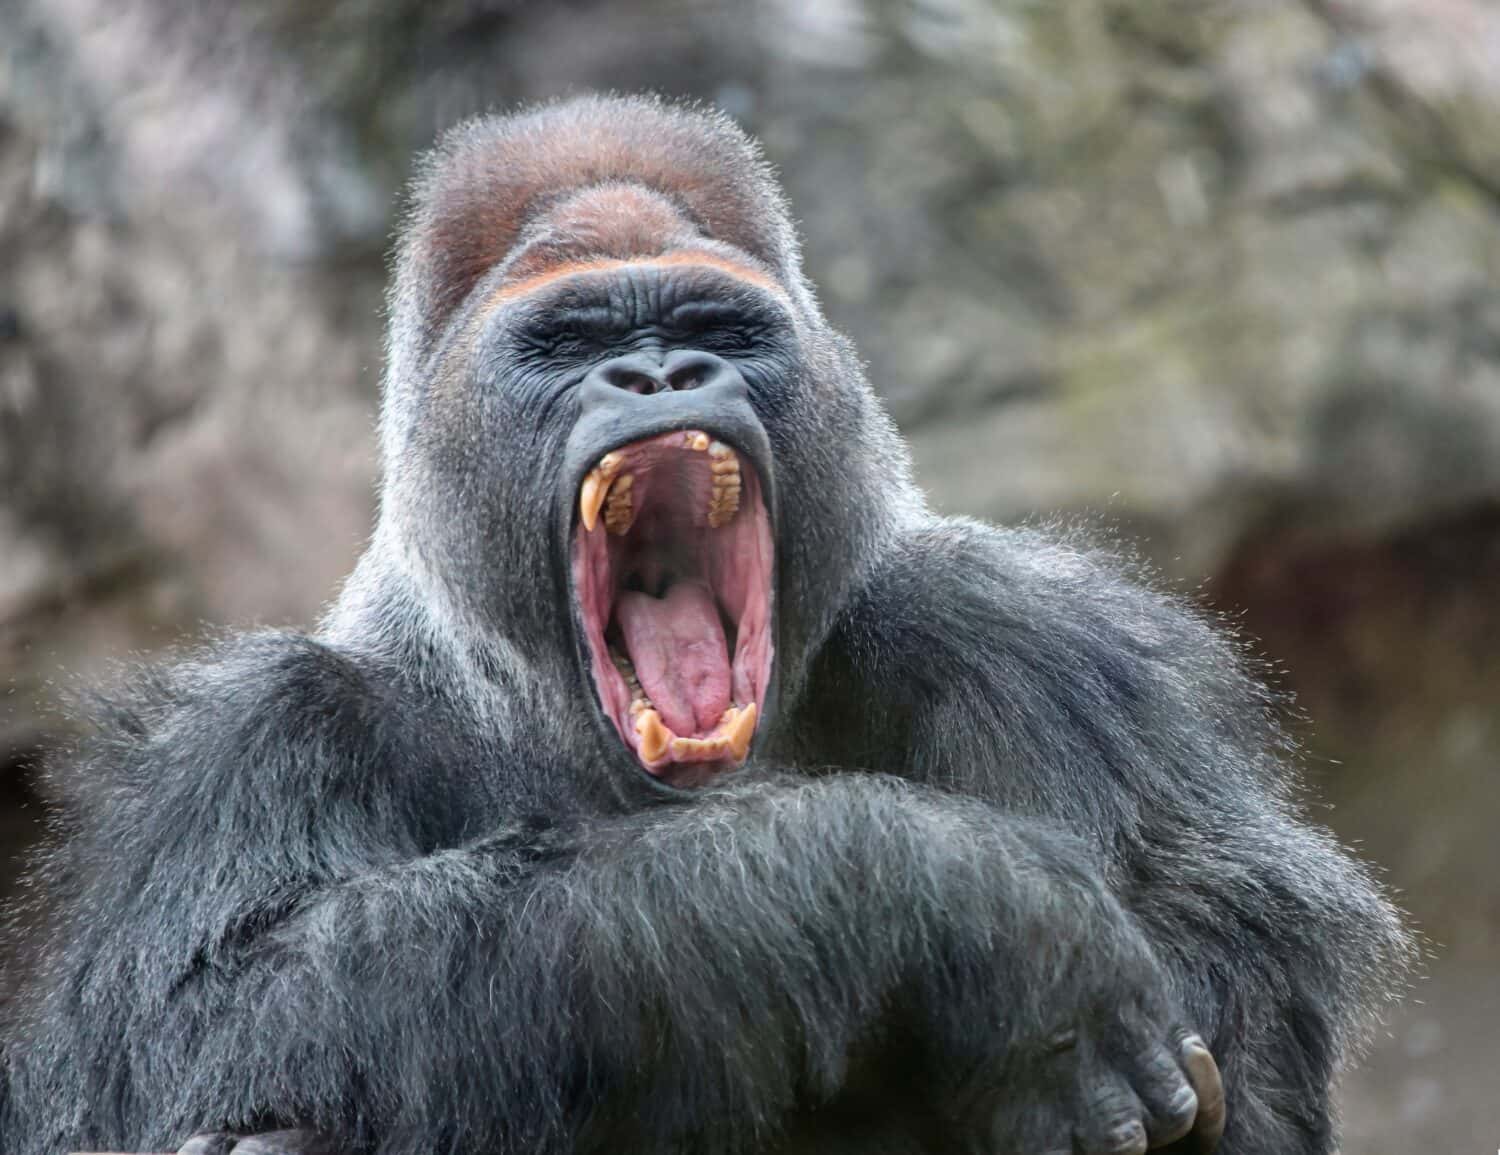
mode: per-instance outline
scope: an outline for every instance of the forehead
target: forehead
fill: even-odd
[[[638,185],[617,184],[594,187],[570,196],[536,216],[505,263],[500,283],[491,297],[491,302],[517,298],[569,277],[629,266],[707,266],[782,296],[781,286],[758,261],[711,239],[711,222],[695,222],[667,197]]]
[[[648,257],[625,259],[594,259],[562,262],[518,281],[506,278],[489,298],[491,305],[518,299],[571,278],[626,268],[712,268],[781,297],[783,293],[775,281],[756,268],[701,249],[683,249]]]

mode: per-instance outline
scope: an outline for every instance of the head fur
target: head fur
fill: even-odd
[[[449,132],[419,169],[396,256],[382,422],[384,466],[381,521],[373,545],[329,622],[334,633],[365,638],[383,633],[399,647],[445,654],[470,671],[466,682],[498,717],[512,714],[505,691],[507,666],[520,663],[571,700],[586,692],[564,640],[570,604],[560,580],[553,513],[568,432],[577,420],[576,386],[554,350],[534,347],[518,336],[512,319],[521,306],[544,313],[581,273],[671,267],[724,273],[725,288],[769,289],[785,314],[786,340],[750,385],[750,401],[771,442],[780,504],[776,527],[779,682],[783,696],[796,695],[811,657],[897,522],[921,503],[909,480],[907,454],[866,381],[851,346],[826,323],[800,268],[800,251],[783,196],[757,146],[724,116],[647,98],[588,98],[463,124]],[[575,718],[544,710],[527,724],[565,726],[571,736],[549,735],[550,749],[565,749],[580,729]]]

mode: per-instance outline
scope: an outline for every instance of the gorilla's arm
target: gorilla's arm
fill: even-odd
[[[1286,742],[1277,732],[1266,690],[1244,674],[1237,646],[1198,616],[1143,586],[1118,562],[1040,533],[946,519],[909,534],[849,611],[815,671],[809,707],[821,721],[819,733],[847,735],[844,748],[801,751],[802,755],[894,773],[992,802],[1009,814],[1048,817],[1089,835],[1107,881],[1153,946],[1194,1029],[1207,1039],[1225,1074],[1229,1110],[1226,1152],[1322,1153],[1332,1149],[1329,1080],[1369,1025],[1374,1009],[1404,977],[1410,949],[1396,916],[1369,877],[1325,832],[1302,822],[1286,794]]]
[[[441,729],[430,714],[425,729],[349,662],[313,644],[265,637],[171,675],[91,746],[97,802],[55,862],[56,931],[38,964],[29,1005],[7,1027],[8,1151],[162,1150],[201,1130],[262,1131],[291,1126],[330,1133],[346,1148],[507,1150],[657,1149],[690,1134],[707,1150],[738,1149],[773,1134],[793,1107],[835,1097],[876,1029],[911,1034],[911,1080],[943,1126],[991,1126],[987,1089],[1042,1071],[1048,1096],[1026,1102],[1028,1125],[1065,1136],[1075,1124],[1101,1150],[1104,1132],[1146,1111],[1146,1126],[1181,1129],[1184,1084],[1174,1062],[1174,1016],[1146,947],[1072,839],[1037,824],[1008,821],[985,806],[886,778],[857,775],[750,783],[628,816],[551,826],[516,822],[458,847],[433,846],[411,816],[461,812],[466,769],[440,749],[422,762],[404,733],[436,745]],[[1078,1063],[1092,1064],[1090,1092],[1116,1095],[1105,1107],[1072,1099]],[[1080,1008],[1108,1029],[1053,1045]],[[424,809],[402,800],[410,789],[427,793]]]

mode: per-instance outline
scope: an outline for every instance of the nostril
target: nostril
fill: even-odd
[[[665,379],[668,386],[675,391],[697,389],[714,380],[717,375],[727,368],[726,363],[714,355],[696,351],[686,351],[669,356],[665,366]]]
[[[604,362],[587,374],[581,386],[587,404],[607,405],[613,400],[623,401],[622,394],[645,396],[713,389],[723,386],[744,390],[744,383],[735,367],[716,355],[699,350],[679,349],[662,356],[652,353],[631,353]]]
[[[613,367],[606,370],[604,376],[607,383],[616,388],[639,395],[648,395],[659,391],[663,386],[655,377],[647,373],[622,367]]]

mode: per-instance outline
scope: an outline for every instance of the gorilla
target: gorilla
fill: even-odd
[[[1329,1087],[1400,984],[1411,954],[1404,926],[1371,878],[1292,802],[1277,703],[1249,674],[1239,647],[1195,610],[1149,589],[1128,561],[1057,535],[934,515],[911,479],[908,455],[847,344],[821,317],[780,190],[754,144],[723,117],[650,99],[587,99],[466,123],[448,133],[417,176],[395,259],[383,401],[381,512],[369,547],[316,633],[244,633],[131,679],[96,707],[90,733],[52,772],[66,799],[15,928],[3,1030],[3,1149],[9,1155],[85,1150],[223,1152],[662,1152],[1329,1153],[1337,1140]]]

